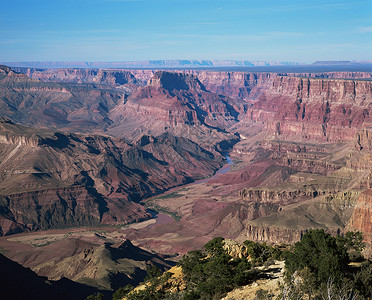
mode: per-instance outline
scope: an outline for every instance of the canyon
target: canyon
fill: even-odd
[[[222,158],[215,158],[213,154],[202,149],[188,139],[165,134],[155,137],[143,136],[133,144],[129,144],[121,139],[92,135],[88,136],[33,129],[15,124],[4,118],[0,123],[1,149],[1,211],[1,234],[7,234],[27,230],[44,229],[60,227],[124,223],[138,221],[151,217],[144,208],[137,203],[139,199],[187,182],[192,178],[200,178],[212,174],[221,164]]]
[[[0,245],[7,256],[43,275],[55,279],[65,277],[97,287],[112,288],[107,282],[88,280],[84,272],[63,272],[63,266],[84,256],[93,258],[97,253],[115,251],[125,239],[129,248],[137,247],[158,253],[157,263],[164,267],[168,263],[159,259],[199,248],[212,238],[220,236],[242,242],[247,239],[271,243],[293,243],[311,228],[323,229],[332,234],[342,234],[348,230],[362,231],[367,245],[365,255],[371,255],[372,121],[372,72],[282,73],[202,70],[90,69],[54,69],[12,68],[1,66],[0,72]],[[67,256],[59,257],[51,255],[59,243],[74,250]],[[215,173],[226,163],[226,154],[233,162],[226,172]],[[166,223],[154,218],[150,209],[168,217]],[[32,245],[42,237],[48,242],[37,247]],[[56,234],[62,238],[55,240],[49,237]],[[87,263],[82,269],[93,267]]]

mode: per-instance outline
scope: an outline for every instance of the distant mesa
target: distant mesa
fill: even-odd
[[[372,61],[368,60],[364,61],[317,61],[312,64],[315,65],[351,65],[368,64],[372,64]]]
[[[43,68],[88,68],[92,69],[109,68],[113,69],[122,68],[146,68],[150,69],[163,68],[200,68],[223,67],[242,67],[265,66],[278,66],[299,65],[295,62],[277,61],[264,61],[232,60],[149,60],[147,61],[133,61],[111,62],[82,62],[60,61],[20,62],[0,62],[0,64],[4,64],[11,67]]]

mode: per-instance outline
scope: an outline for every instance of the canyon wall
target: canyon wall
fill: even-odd
[[[302,138],[309,138],[332,141],[351,141],[361,128],[372,126],[371,104],[372,100],[372,81],[330,79],[308,79],[292,77],[276,77],[269,86],[256,101],[251,101],[252,106],[247,109],[246,119],[256,122],[264,122],[269,131],[278,135],[296,135]]]
[[[372,189],[368,189],[360,195],[353,212],[350,222],[350,230],[357,230],[363,232],[364,237],[364,241],[371,246],[372,244]]]
[[[107,136],[70,134],[30,128],[15,124],[3,117],[0,121],[0,201],[0,235],[10,234],[20,231],[75,226],[128,223],[135,222],[151,217],[144,207],[138,203],[141,199],[161,192],[172,187],[187,183],[192,180],[212,175],[222,165],[222,157],[214,155],[187,139],[166,134],[157,137],[145,136],[133,144]]]
[[[116,86],[125,84],[130,83],[136,83],[137,81],[133,74],[129,71],[123,70],[115,70],[93,69],[51,69],[53,70],[44,69],[40,70],[36,69],[19,69],[15,68],[15,70],[21,71],[29,77],[31,78],[40,80],[46,82],[54,82],[77,83],[90,83],[103,84],[111,86]]]
[[[280,244],[282,243],[287,244],[291,244],[296,241],[300,241],[302,237],[308,230],[304,229],[302,230],[286,228],[282,228],[273,226],[267,227],[249,226],[245,230],[245,235],[246,239],[261,242],[268,242],[276,244]],[[327,230],[327,232],[333,235],[337,235],[344,232],[337,230]]]
[[[258,73],[236,72],[224,72],[200,70],[174,70],[181,73],[195,75],[206,90],[239,100],[240,108],[234,108],[240,112],[240,119],[256,122],[264,122],[268,131],[273,134],[285,136],[296,136],[303,139],[316,139],[324,141],[340,141],[351,140],[361,128],[372,126],[371,106],[372,98],[372,88],[371,73],[363,72],[297,73]],[[48,70],[40,71],[29,69],[26,72],[30,77],[50,81],[77,82],[85,82],[105,84],[114,87],[131,84],[131,88],[142,86],[151,80],[156,72],[155,70],[112,70],[62,69],[55,71]]]
[[[209,91],[238,99],[253,98],[260,94],[260,90],[270,83],[277,77],[285,76],[288,77],[298,77],[332,79],[363,79],[370,80],[372,77],[372,72],[334,72],[312,73],[283,73],[230,71],[194,70],[191,69],[181,70],[168,70],[168,72],[175,72],[195,75]],[[25,74],[29,77],[47,82],[67,82],[108,84],[112,86],[116,86],[128,83],[133,83],[144,86],[153,76],[158,71],[155,69],[44,69],[22,68],[12,68]]]
[[[253,217],[257,219],[282,212],[282,207],[309,202],[314,198],[351,189],[360,191],[371,187],[371,173],[372,81],[355,78],[370,79],[370,73],[340,73],[314,74],[220,72],[200,70],[187,70],[170,72],[150,70],[27,70],[29,77],[0,67],[1,82],[0,91],[1,108],[4,114],[26,124],[45,126],[49,124],[68,131],[82,130],[86,136],[63,133],[32,133],[30,129],[4,130],[0,137],[4,157],[17,157],[19,169],[11,165],[12,158],[1,164],[3,182],[0,186],[4,206],[13,208],[3,214],[4,233],[42,225],[34,221],[34,225],[15,211],[16,206],[39,211],[46,216],[51,215],[42,195],[49,195],[61,224],[78,224],[70,218],[81,211],[75,200],[80,199],[87,212],[95,218],[84,220],[86,224],[125,222],[136,220],[129,212],[140,219],[147,216],[138,206],[130,207],[126,216],[118,214],[131,203],[194,179],[209,176],[221,165],[222,160],[215,150],[224,150],[217,145],[231,145],[240,139],[239,153],[246,166],[234,174],[212,179],[209,183],[236,188],[233,201],[243,202],[246,207],[239,217],[231,215],[238,224],[235,234],[245,226],[250,226],[244,236],[259,239],[272,239],[279,234],[277,227],[248,223]],[[331,230],[344,227],[343,214],[330,210],[323,202],[321,207],[314,208],[314,213],[325,212],[323,225]],[[304,229],[294,230],[283,225],[282,241],[299,238]],[[300,217],[310,221],[305,226],[320,221],[308,217],[304,208]],[[192,223],[206,218],[204,213],[198,216],[195,210],[191,219]],[[244,136],[246,132],[256,125],[265,129]],[[41,155],[57,163],[57,168],[40,159]],[[18,160],[27,156],[35,160],[30,164]],[[103,206],[91,201],[94,197],[104,200]],[[40,192],[51,187],[59,188],[58,192]],[[100,136],[95,134],[115,136],[129,141]],[[287,223],[292,224],[297,215],[293,213]],[[16,192],[15,181],[25,190]],[[221,215],[210,217],[211,225]],[[232,228],[226,220],[225,231]],[[87,127],[79,126],[83,123],[95,124]],[[4,119],[3,127],[12,125]],[[96,197],[92,188],[102,196]],[[36,213],[31,220],[40,218]],[[35,198],[40,198],[41,208]]]

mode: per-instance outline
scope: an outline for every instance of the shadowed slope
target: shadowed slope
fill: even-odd
[[[54,300],[63,299],[82,299],[95,292],[96,289],[79,284],[66,279],[55,281],[48,281],[45,277],[41,277],[37,275],[32,271],[23,267],[0,254],[0,266],[1,264],[0,276],[1,297],[4,299],[28,299],[43,300],[56,299]]]
[[[150,81],[146,87],[141,88],[130,96],[127,101],[116,106],[110,113],[110,117],[115,123],[108,132],[114,135],[123,136],[130,140],[145,134],[158,135],[164,132],[169,132],[177,136],[183,136],[201,144],[215,144],[225,139],[237,139],[225,131],[226,128],[236,123],[238,114],[240,108],[238,104],[235,100],[208,92],[196,77],[179,73],[171,73],[158,71]]]
[[[121,140],[103,136],[89,136],[37,130],[14,124],[4,118],[0,123],[0,172],[1,234],[7,234],[21,230],[43,229],[56,227],[124,223],[142,220],[150,217],[144,207],[134,202],[172,187],[212,174],[222,164],[222,157],[217,157],[185,138],[176,138],[169,134],[158,137],[143,137],[134,144],[129,144]]]

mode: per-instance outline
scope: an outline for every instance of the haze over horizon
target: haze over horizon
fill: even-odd
[[[271,0],[263,2],[234,0],[197,0],[161,0],[157,1],[143,0],[86,0],[46,1],[42,0],[30,1],[4,1],[0,14],[0,61],[126,61],[188,59],[290,61],[302,63],[310,63],[320,60],[371,60],[372,46],[372,2],[363,0],[355,1],[316,0],[312,1],[275,1]]]
[[[372,299],[372,0],[265,0],[261,1],[243,0],[3,0],[0,14],[0,298],[37,300],[64,299],[217,299],[254,300],[267,297],[277,300],[289,295],[300,298],[319,299],[324,296],[357,300]]]

